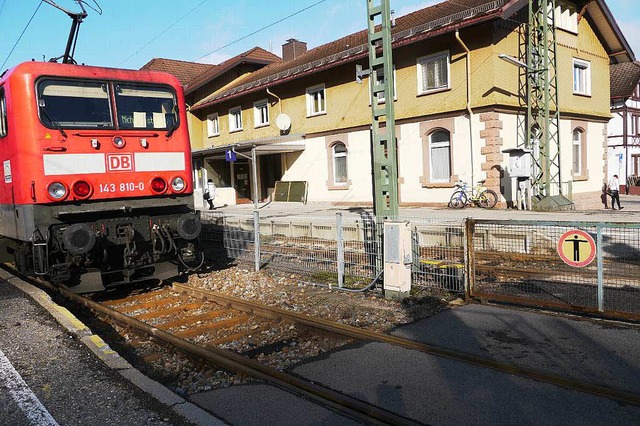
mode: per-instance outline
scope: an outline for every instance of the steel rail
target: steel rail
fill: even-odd
[[[190,355],[203,360],[210,364],[268,382],[287,391],[300,395],[320,404],[330,407],[348,416],[368,424],[379,425],[402,425],[413,426],[421,423],[352,397],[295,376],[264,365],[254,360],[239,355],[234,352],[212,347],[203,348],[143,322],[60,287],[56,287],[46,282],[37,281],[42,285],[57,292],[66,298],[80,305],[107,316],[121,324],[143,333],[157,340],[168,344]]]
[[[284,310],[279,308],[271,307],[202,289],[189,286],[184,284],[174,283],[172,288],[191,295],[221,304],[228,305],[240,310],[273,319],[285,319],[307,327],[359,340],[372,341],[391,344],[487,368],[579,391],[640,406],[640,394],[596,384],[589,383],[551,373],[539,371],[493,360],[468,353],[434,345],[427,344],[403,338],[379,333],[347,325]]]

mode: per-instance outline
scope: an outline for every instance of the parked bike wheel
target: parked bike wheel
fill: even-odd
[[[486,209],[490,209],[494,207],[497,203],[498,198],[496,193],[492,190],[487,189],[481,192],[479,196],[479,200],[478,202],[479,206]]]
[[[468,201],[467,196],[464,192],[460,191],[455,191],[452,195],[449,202],[449,207],[457,209],[460,209],[465,207]]]

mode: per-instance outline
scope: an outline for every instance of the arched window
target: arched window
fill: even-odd
[[[429,148],[430,170],[430,182],[449,182],[451,177],[451,150],[450,133],[445,130],[438,130],[429,135]]]
[[[573,130],[572,139],[572,172],[574,176],[581,175],[583,174],[583,169],[584,165],[582,164],[583,158],[583,152],[584,130],[577,128]]]
[[[333,170],[334,184],[346,184],[348,179],[347,170],[347,150],[345,144],[341,142],[337,142],[332,146],[333,166]]]

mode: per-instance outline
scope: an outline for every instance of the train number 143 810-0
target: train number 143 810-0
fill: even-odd
[[[99,184],[100,192],[104,193],[123,192],[142,191],[146,188],[143,182],[136,183],[132,182],[125,182],[117,184],[113,183]]]

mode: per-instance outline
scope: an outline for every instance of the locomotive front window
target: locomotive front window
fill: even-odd
[[[171,88],[160,86],[152,86],[133,84],[126,84],[120,83],[115,85],[115,97],[119,129],[173,129],[178,120],[175,94]]]
[[[45,126],[52,128],[113,128],[114,124],[112,119],[108,89],[108,84],[104,82],[69,80],[58,80],[46,79],[40,81],[37,86],[40,119]]]

